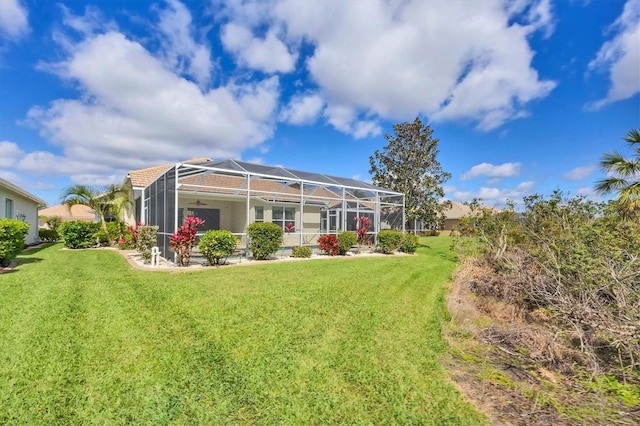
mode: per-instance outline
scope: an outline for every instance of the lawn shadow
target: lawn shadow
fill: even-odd
[[[55,244],[57,243],[43,243],[41,244],[36,246],[28,247],[21,252],[19,256],[29,256],[34,254]]]

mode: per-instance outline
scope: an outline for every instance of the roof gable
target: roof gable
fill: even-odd
[[[129,172],[128,176],[131,182],[132,187],[144,188],[148,186],[156,180],[160,176],[176,164],[177,163],[169,163],[161,165],[146,168],[132,171]],[[197,157],[188,160],[182,161],[182,163],[195,164],[208,162],[212,159],[205,157]]]
[[[4,179],[0,178],[0,187],[3,187],[21,196],[30,200],[39,205],[45,206],[47,203],[43,200],[30,193],[26,191],[14,184]]]

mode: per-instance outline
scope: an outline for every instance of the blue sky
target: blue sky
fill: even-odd
[[[392,132],[392,124],[420,118],[430,124],[440,142],[440,164],[454,176],[446,185],[447,198],[462,202],[478,196],[488,205],[499,205],[532,193],[548,194],[555,189],[599,199],[592,189],[595,181],[603,177],[597,165],[603,153],[613,150],[628,152],[622,138],[630,129],[640,127],[640,0],[384,1],[146,1],[48,2],[0,0],[0,176],[55,205],[64,187],[74,183],[97,185],[123,182],[126,171],[195,157],[232,158],[370,181],[368,157],[386,144],[383,134]]]

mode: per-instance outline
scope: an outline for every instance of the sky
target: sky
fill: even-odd
[[[464,202],[479,197],[485,205],[500,206],[534,193],[547,195],[555,190],[599,200],[592,187],[603,175],[597,163],[609,151],[632,152],[622,139],[632,128],[640,128],[640,0],[482,0],[356,0],[118,1],[72,1],[0,0],[0,176],[55,206],[65,187],[75,184],[102,185],[122,183],[128,171],[198,157],[234,159],[370,181],[369,157],[386,145],[385,134],[393,134],[393,124],[421,119],[439,140],[439,163],[453,176],[445,185],[447,199]]]

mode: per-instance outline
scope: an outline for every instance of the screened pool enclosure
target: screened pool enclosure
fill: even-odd
[[[370,219],[369,238],[374,245],[377,241],[377,233],[383,229],[404,230],[404,195],[357,180],[230,160],[195,163],[176,163],[149,185],[135,192],[136,221],[158,226],[158,245],[166,257],[170,252],[169,239],[189,214],[206,220],[198,235],[210,229],[225,229],[234,233],[239,239],[239,247],[247,247],[247,226],[254,222],[272,222],[285,229],[284,246],[315,246],[320,235],[356,229],[356,218],[366,216]]]

